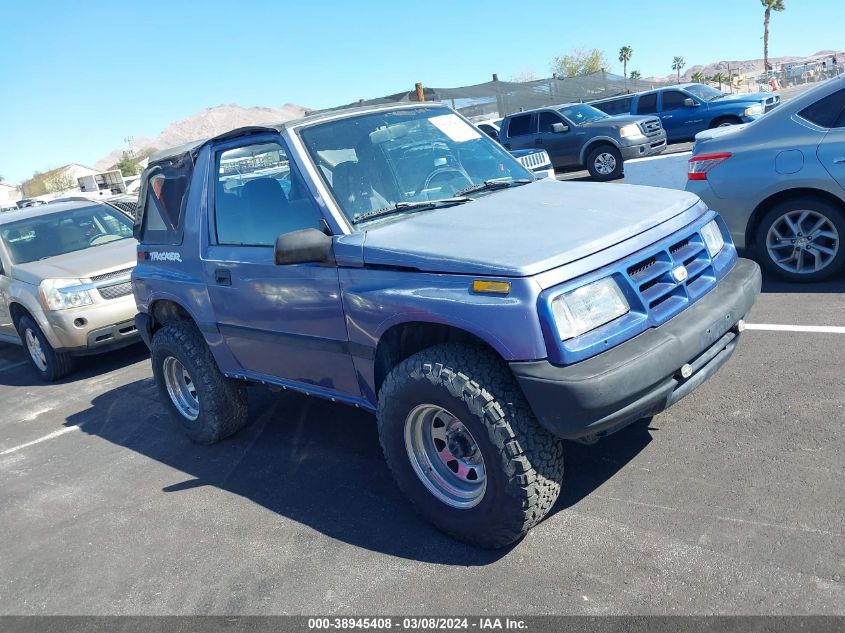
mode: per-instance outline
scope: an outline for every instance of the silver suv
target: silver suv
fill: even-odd
[[[130,278],[137,256],[137,242],[132,236],[132,220],[123,212],[106,204],[75,201],[23,209],[15,213],[0,215],[0,341],[24,345],[35,370],[42,379],[53,382],[72,372],[74,357],[114,349],[140,340],[134,321],[136,310]]]

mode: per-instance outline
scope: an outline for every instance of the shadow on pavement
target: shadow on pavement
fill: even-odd
[[[250,500],[270,510],[331,537],[356,546],[408,559],[452,565],[480,566],[494,563],[511,550],[488,551],[466,546],[447,537],[416,515],[395,485],[381,453],[374,418],[366,412],[291,393],[275,394],[260,388],[250,389],[251,424],[236,435],[211,447],[192,445],[164,407],[151,377],[97,396],[87,410],[71,416],[65,423],[179,470],[161,492],[176,496],[202,486],[214,486]],[[567,450],[569,472],[558,510],[571,506],[614,474],[649,441],[645,425],[639,430],[627,430],[591,447],[572,445]],[[127,496],[145,483],[136,480]]]
[[[763,276],[762,293],[781,293],[812,294],[827,293],[832,294],[841,293],[845,293],[845,275],[839,274],[828,280],[822,282],[812,283],[802,283],[785,281],[764,272]]]
[[[57,385],[70,384],[96,377],[149,358],[149,351],[143,342],[139,342],[121,349],[100,354],[78,357],[74,359],[75,367],[74,372],[65,378],[54,383],[46,383],[39,379],[35,370],[28,361],[27,353],[23,347],[3,344],[4,348],[3,357],[9,361],[16,361],[13,366],[4,369],[0,366],[0,385],[11,386],[34,386],[50,384]],[[17,362],[23,363],[18,366]]]

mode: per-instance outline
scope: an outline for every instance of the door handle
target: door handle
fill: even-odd
[[[232,286],[231,278],[231,274],[230,270],[226,269],[215,269],[214,275],[215,283],[219,285],[228,286]]]

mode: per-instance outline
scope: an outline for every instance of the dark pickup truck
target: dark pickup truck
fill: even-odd
[[[581,104],[563,104],[512,114],[503,119],[498,140],[509,150],[536,148],[547,150],[555,169],[585,166],[594,180],[605,181],[621,178],[623,172],[623,161],[634,158],[650,156],[661,153],[666,147],[666,135],[658,119],[654,117],[630,116],[611,116],[589,105]]]

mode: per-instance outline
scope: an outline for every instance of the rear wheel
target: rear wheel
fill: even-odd
[[[29,361],[41,380],[51,382],[59,380],[70,374],[73,370],[73,357],[66,353],[57,351],[51,345],[33,318],[28,315],[22,315],[18,322],[17,328],[24,347],[27,352]]]
[[[507,367],[495,355],[477,347],[447,344],[426,349],[401,362],[389,373],[379,393],[378,418],[380,440],[388,464],[401,490],[424,517],[448,534],[470,544],[492,548],[503,547],[517,540],[545,517],[558,497],[563,475],[562,442],[539,425]]]
[[[154,377],[163,401],[167,403],[174,417],[193,441],[202,444],[212,444],[233,434],[246,425],[248,420],[247,394],[244,386],[222,375],[201,334],[191,322],[177,321],[166,325],[154,334],[151,346],[151,356]]]
[[[610,145],[602,145],[589,152],[587,159],[587,168],[592,178],[595,180],[603,182],[617,179],[622,177],[623,171],[623,160],[620,152],[617,148]]]
[[[841,208],[825,200],[811,196],[797,196],[776,204],[763,218],[756,231],[755,241],[760,262],[767,270],[783,278],[793,281],[812,282],[822,280],[840,271],[845,265],[845,246],[841,243],[845,233],[845,216]]]

